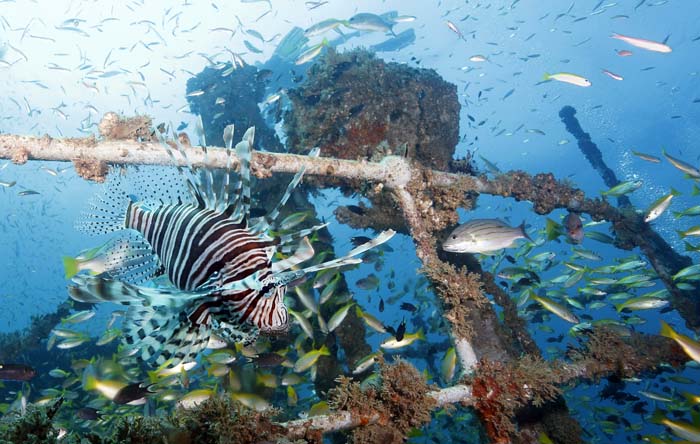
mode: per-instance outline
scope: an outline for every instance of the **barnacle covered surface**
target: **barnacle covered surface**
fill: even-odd
[[[451,159],[458,139],[459,105],[455,86],[444,81],[433,70],[417,69],[394,63],[387,63],[364,49],[340,53],[330,49],[325,56],[309,70],[307,81],[289,92],[293,110],[285,114],[285,127],[289,139],[287,144],[295,149],[320,146],[322,155],[345,159],[371,159],[377,150],[395,153],[405,145],[406,155],[427,167],[446,170]]]
[[[381,381],[379,386],[370,386],[364,389],[358,383],[346,378],[339,379],[339,385],[330,391],[330,405],[337,410],[348,410],[361,417],[380,416],[376,423],[359,428],[353,432],[352,442],[365,444],[380,442],[401,444],[410,429],[422,426],[430,421],[435,402],[432,398],[426,396],[430,388],[420,373],[410,364],[399,359],[394,364],[381,363],[380,375]]]

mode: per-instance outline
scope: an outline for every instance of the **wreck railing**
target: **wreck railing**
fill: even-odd
[[[463,200],[456,198],[443,212],[451,213],[449,217],[437,214],[429,195],[431,190],[446,189],[455,196],[464,196],[468,193],[488,194],[531,201],[536,214],[546,214],[557,208],[588,213],[595,220],[607,220],[613,223],[618,237],[625,226],[635,227],[634,215],[622,212],[604,200],[586,198],[583,192],[559,182],[550,174],[530,175],[520,171],[507,172],[492,179],[426,169],[402,157],[388,156],[378,163],[327,158],[313,158],[301,155],[255,152],[250,166],[257,177],[267,177],[275,173],[294,173],[305,167],[307,175],[373,183],[376,190],[388,189],[398,203],[415,244],[418,257],[423,262],[423,270],[441,297],[461,367],[468,374],[478,372],[480,360],[513,362],[517,355],[507,349],[508,338],[500,337],[497,318],[482,289],[489,289],[489,281],[481,274],[458,269],[438,259],[434,232],[456,221],[456,209]],[[72,161],[78,174],[87,179],[103,181],[109,165],[147,164],[154,165],[172,165],[172,160],[159,143],[109,139],[36,137],[0,134],[0,158],[7,158],[18,164],[31,160]],[[351,412],[335,412],[331,415],[286,423],[290,436],[300,436],[309,428],[324,431],[341,430],[373,422],[379,418],[358,418]],[[458,402],[469,406],[475,402],[471,386],[459,384],[449,388],[429,393],[438,406]],[[591,378],[619,369],[611,365],[577,371],[569,369],[567,378],[555,381],[561,383],[573,378]],[[674,271],[660,261],[649,259],[670,292],[678,292],[670,278]],[[225,150],[209,149],[207,166],[211,168],[225,168],[227,161]],[[518,329],[510,334],[532,353],[532,341],[525,329],[509,326]],[[187,156],[194,166],[203,166],[204,154],[198,147],[186,147]],[[653,253],[653,246],[645,245],[644,236],[635,235],[628,237],[648,255]],[[505,443],[507,435],[489,430],[492,440]],[[485,332],[479,325],[479,332],[471,323],[484,314]],[[479,334],[492,339],[484,342],[474,340]],[[482,415],[487,422],[493,419]]]

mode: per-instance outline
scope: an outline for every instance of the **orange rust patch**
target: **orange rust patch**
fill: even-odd
[[[18,147],[12,151],[11,161],[15,164],[20,165],[24,164],[28,161],[30,152],[26,148],[22,147]]]
[[[360,122],[362,121],[352,123],[347,130],[347,140],[348,144],[358,146],[364,146],[372,148],[376,147],[381,142],[385,140],[387,128],[386,124],[382,123],[378,123]]]
[[[95,160],[73,159],[73,163],[77,174],[85,179],[100,183],[104,182],[108,171],[108,167],[107,162]]]

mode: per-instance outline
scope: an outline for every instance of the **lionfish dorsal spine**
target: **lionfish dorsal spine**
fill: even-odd
[[[278,242],[277,251],[285,254],[291,252],[294,248],[296,244],[297,240],[301,239],[312,234],[317,231],[322,229],[329,225],[328,223],[322,223],[324,224],[319,224],[312,227],[295,232],[282,235],[278,237]]]
[[[185,181],[189,192],[199,208],[204,208],[206,203],[198,187],[199,181],[193,171],[193,168],[185,149],[178,139],[177,135],[173,129],[173,136],[172,141],[185,164],[185,167],[181,166],[175,154],[175,151],[166,138],[167,134],[162,134],[158,131],[155,132],[158,136],[160,142],[168,154],[174,166]],[[171,123],[170,127],[172,130],[173,126]]]
[[[226,163],[225,174],[222,181],[222,188],[220,194],[221,199],[220,204],[219,211],[225,212],[230,206],[230,195],[229,191],[231,184],[231,177],[232,173],[231,166],[231,157],[235,127],[233,123],[224,127],[223,138],[226,151]]]
[[[237,198],[236,209],[234,213],[234,219],[239,218],[248,220],[251,199],[250,182],[250,163],[252,155],[252,148],[254,136],[254,128],[252,127],[247,130],[242,139],[236,146],[235,150],[240,163],[240,169],[239,173],[240,181],[240,185],[236,194]]]
[[[200,179],[200,185],[204,194],[207,208],[216,210],[218,206],[218,197],[214,190],[214,181],[212,169],[210,168],[209,161],[209,151],[206,142],[206,138],[201,116],[199,114],[195,126],[195,131],[200,141],[200,146],[203,153],[203,160],[202,171],[197,175]]]
[[[275,222],[279,216],[281,209],[289,199],[291,195],[302,179],[306,169],[303,165],[302,168],[295,175],[288,185],[282,197],[276,206],[264,217],[256,225],[250,228],[254,232],[261,233],[268,230],[271,227],[276,227]],[[318,157],[320,150],[319,148],[313,148],[309,154],[309,157]]]

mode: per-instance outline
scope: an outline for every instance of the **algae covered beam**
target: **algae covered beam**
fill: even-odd
[[[644,373],[662,371],[665,365],[681,366],[690,359],[674,341],[667,338],[635,332],[628,338],[621,337],[612,330],[605,328],[597,328],[581,340],[580,344],[569,352],[570,361],[547,361],[527,355],[519,359],[505,363],[487,359],[480,360],[473,375],[465,379],[465,383],[425,393],[424,399],[434,410],[453,404],[475,407],[487,423],[485,427],[497,428],[497,442],[508,442],[515,436],[505,432],[514,432],[512,422],[517,409],[532,404],[537,405],[560,396],[561,387],[579,380],[594,380],[614,374],[620,377],[631,377]],[[392,402],[400,403],[404,401],[391,397],[383,405],[366,399],[367,393],[349,389],[347,381],[341,381],[345,407],[327,414],[282,423],[288,438],[296,439],[375,425],[390,427],[391,418],[387,417],[387,411],[393,411]],[[418,371],[406,363],[382,366],[383,384],[396,384],[395,380],[387,377],[386,371],[407,373],[411,379],[420,378]],[[556,436],[560,442],[573,442],[574,436]],[[560,422],[558,429],[571,435],[573,431]],[[362,400],[368,405],[379,405],[382,409],[363,408]],[[557,421],[565,421],[566,416],[559,415]],[[517,436],[518,442],[523,442],[523,436]],[[411,384],[406,380],[400,384]],[[522,428],[518,433],[523,434]]]
[[[665,239],[661,236],[647,223],[643,222],[642,217],[634,212],[630,200],[625,196],[619,196],[618,201],[621,208],[619,215],[605,218],[613,223],[617,246],[626,249],[637,247],[641,249],[671,294],[670,300],[673,306],[685,320],[688,327],[696,331],[700,330],[700,300],[697,296],[696,291],[684,290],[678,288],[671,277],[682,269],[692,264],[692,260],[688,257],[677,253]],[[577,139],[579,148],[602,178],[608,187],[612,187],[620,183],[614,173],[606,164],[599,149],[592,141],[589,134],[584,131],[575,115],[577,110],[570,106],[566,106],[561,109],[559,114],[568,131]]]
[[[287,430],[287,437],[294,439],[299,439],[309,435],[311,431],[323,434],[353,429],[359,427],[385,422],[390,420],[377,412],[366,414],[361,414],[345,410],[323,415],[315,416],[310,418],[291,421],[282,424]],[[473,404],[472,389],[467,385],[457,385],[430,392],[426,395],[435,401],[435,407],[440,408],[447,405],[461,403],[466,406]]]
[[[167,152],[160,143],[129,140],[97,140],[93,137],[81,138],[52,138],[48,136],[38,137],[0,134],[0,158],[10,159],[17,164],[22,164],[30,160],[61,161],[117,165],[172,165],[172,161]],[[263,177],[273,173],[295,173],[305,167],[307,175],[328,176],[377,182],[381,182],[390,187],[401,186],[407,183],[411,175],[410,167],[402,158],[390,156],[379,162],[362,162],[329,158],[314,158],[303,155],[271,153],[256,151],[253,155],[252,170]],[[227,161],[226,149],[209,148],[207,165],[211,168],[226,169]],[[186,147],[185,151],[192,165],[196,167],[204,165],[204,153],[200,147]],[[231,156],[236,165],[237,161],[236,156]],[[184,165],[185,161],[180,158],[180,164]]]

